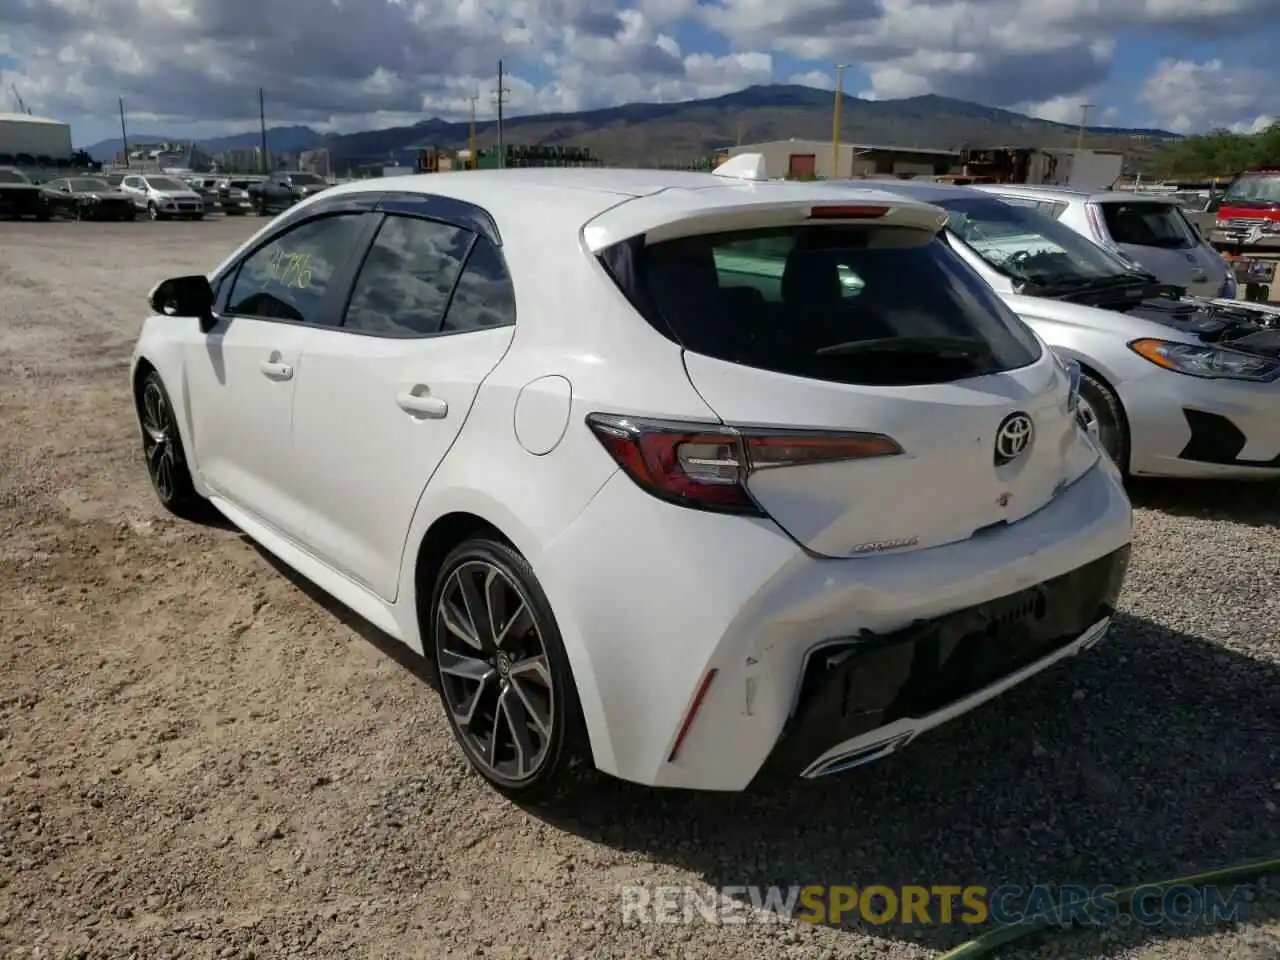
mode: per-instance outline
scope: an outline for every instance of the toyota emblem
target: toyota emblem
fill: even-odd
[[[1016,412],[1005,418],[997,429],[994,447],[994,461],[997,466],[1002,466],[1010,463],[1022,455],[1028,448],[1033,440],[1034,428],[1032,421],[1026,413]]]

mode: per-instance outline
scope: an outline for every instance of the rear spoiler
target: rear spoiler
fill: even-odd
[[[940,208],[873,189],[851,189],[847,186],[758,179],[758,166],[746,163],[702,187],[665,189],[649,195],[631,198],[600,213],[582,228],[584,244],[594,253],[642,235],[649,244],[701,234],[797,225],[807,223],[863,223],[912,228],[936,234],[946,226],[947,213]]]

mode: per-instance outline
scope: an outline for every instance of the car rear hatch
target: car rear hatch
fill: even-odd
[[[1150,198],[1137,198],[1089,203],[1086,208],[1093,238],[1105,246],[1113,246],[1164,281],[1207,295],[1217,295],[1227,277],[1227,269],[1220,256],[1205,243],[1194,226],[1181,212],[1176,203]]]
[[[823,202],[820,198],[715,208],[708,197],[706,209],[662,215],[663,195],[623,203],[589,225],[583,236],[633,305],[659,332],[682,345],[691,383],[721,420],[741,432],[750,465],[744,483],[757,504],[807,549],[823,556],[842,557],[925,548],[965,539],[1035,513],[1097,461],[1096,450],[1082,438],[1073,413],[1073,375],[936,235],[946,216],[935,208],[891,198]]]

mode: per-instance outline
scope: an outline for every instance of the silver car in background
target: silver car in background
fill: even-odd
[[[1235,274],[1219,252],[1209,244],[1173,195],[1145,194],[1123,191],[1085,192],[1067,188],[1000,184],[975,186],[976,190],[994,194],[1009,203],[1032,208],[1055,219],[1086,238],[1123,255],[1166,283],[1184,288],[1191,294],[1211,298],[1233,298],[1236,294]]]
[[[1045,214],[978,190],[913,181],[877,182],[876,189],[942,207],[949,215],[946,237],[951,247],[1061,356],[1081,364],[1081,421],[1123,470],[1138,476],[1280,479],[1280,315],[1239,304],[1228,305],[1184,295]]]

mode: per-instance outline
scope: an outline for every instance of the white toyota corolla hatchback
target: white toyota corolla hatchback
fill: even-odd
[[[875,191],[763,180],[759,158],[745,157],[712,174],[570,169],[475,171],[361,181],[307,199],[257,233],[207,276],[177,277],[157,285],[135,354],[131,378],[151,481],[165,507],[190,517],[209,504],[273,554],[369,621],[435,661],[448,720],[471,764],[498,789],[531,801],[553,798],[590,767],[647,785],[737,791],[767,768],[814,778],[875,759],[1104,637],[1127,569],[1132,513],[1116,471],[1075,421],[1077,372],[1061,362],[937,236],[947,218],[938,208]]]

